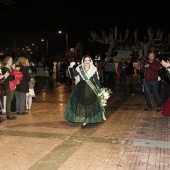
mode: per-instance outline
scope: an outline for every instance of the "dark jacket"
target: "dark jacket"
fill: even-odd
[[[126,73],[127,75],[131,75],[135,74],[134,67],[133,66],[133,62],[131,61],[129,62],[127,62],[126,65],[127,66],[126,69]]]
[[[158,73],[160,69],[160,62],[156,60],[155,60],[151,63],[150,63],[148,68],[145,68],[145,65],[142,66],[140,70],[142,72],[144,72],[144,80],[147,82],[154,81],[158,81]]]
[[[4,85],[4,89],[10,89],[9,86],[9,81],[14,80],[15,77],[14,76],[9,74],[9,75],[5,80]],[[6,72],[10,72],[9,73],[13,70],[11,66],[11,69],[7,68],[9,67],[4,67],[2,68],[2,72],[3,76]]]
[[[121,73],[126,73],[126,66],[124,62],[121,61],[118,63],[117,72],[120,76]]]
[[[29,91],[29,82],[31,79],[30,75],[29,74],[27,66],[20,66],[20,70],[23,74],[23,78],[20,82],[20,84],[16,86],[16,90],[15,91],[23,92],[28,93]]]
[[[3,101],[4,93],[4,85],[5,79],[4,76],[1,80],[0,78],[0,105],[1,103],[0,107],[1,111],[4,107],[4,99]],[[1,107],[2,107],[2,108],[1,109]]]
[[[116,72],[115,66],[113,62],[109,62],[105,64],[104,68],[105,72]]]
[[[170,81],[170,74],[167,70],[167,76]]]

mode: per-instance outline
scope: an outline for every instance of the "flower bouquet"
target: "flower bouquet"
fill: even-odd
[[[102,88],[100,89],[99,90],[98,96],[99,98],[99,102],[102,106],[106,106],[107,104],[106,105],[108,98],[109,100],[110,95],[112,92],[110,89],[106,88]]]
[[[112,92],[110,89],[106,88],[102,88],[100,89],[99,90],[98,96],[99,98],[99,102],[101,106],[103,106],[104,109],[104,105],[105,107],[107,105],[107,101],[109,98]],[[106,120],[104,113],[104,110],[103,113],[103,119]]]

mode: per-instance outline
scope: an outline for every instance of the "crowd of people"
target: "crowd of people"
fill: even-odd
[[[35,83],[35,74],[34,70],[31,69],[28,58],[23,57],[19,57],[15,60],[10,56],[6,56],[0,64],[1,68],[0,69],[0,107],[1,105],[0,112],[1,116],[0,118],[0,122],[4,121],[5,119],[2,115],[6,115],[6,119],[10,120],[14,120],[17,117],[13,115],[13,111],[14,112],[19,115],[28,114],[25,109],[29,110],[31,109],[32,101],[32,97],[35,97],[34,89]]]
[[[146,105],[143,111],[149,111],[153,109],[152,93],[157,107],[156,112],[160,112],[166,116],[170,116],[170,67],[169,58],[161,59],[157,58],[153,52],[149,52],[148,57],[139,57],[136,67],[134,67],[133,60],[129,58],[125,60],[123,59],[118,63],[117,70],[116,68],[113,59],[106,63],[102,64],[99,61],[99,65],[93,65],[93,62],[90,56],[85,56],[82,60],[81,64],[75,67],[70,67],[72,71],[68,71],[71,73],[71,78],[74,78],[76,82],[68,103],[65,114],[65,118],[70,121],[77,122],[82,122],[84,127],[89,123],[94,123],[102,121],[102,109],[95,103],[97,100],[96,89],[100,89],[102,87],[101,82],[104,81],[104,86],[111,87],[110,85],[114,86],[115,82],[115,78],[118,74],[120,86],[125,85],[127,76],[129,80],[129,85],[133,90],[134,84],[134,73],[137,77],[137,82],[136,89],[141,91],[144,95],[146,100]]]
[[[157,107],[156,112],[162,112],[163,115],[170,116],[170,67],[169,58],[161,59],[157,58],[153,52],[149,52],[148,57],[139,57],[136,65],[134,68],[134,62],[132,58],[122,59],[116,66],[112,58],[107,62],[100,62],[93,61],[89,55],[85,55],[80,63],[73,62],[64,62],[59,64],[56,71],[56,80],[61,83],[64,83],[70,87],[74,81],[74,88],[71,93],[64,116],[66,120],[74,122],[81,122],[83,127],[86,127],[88,123],[96,123],[104,120],[104,107],[99,103],[98,94],[101,88],[104,87],[112,88],[116,83],[117,78],[119,78],[119,86],[129,85],[132,95],[134,92],[134,86],[145,95],[146,105],[143,111],[149,111],[153,109],[152,93],[154,97]],[[25,110],[29,111],[31,109],[32,101],[32,97],[36,97],[34,90],[36,73],[34,68],[30,65],[28,60],[24,57],[19,57],[15,62],[11,56],[7,56],[1,63],[0,82],[0,97],[1,115],[5,109],[6,113],[6,119],[13,120],[17,118],[12,113],[12,108],[14,96],[15,96],[15,107],[16,114],[22,115],[23,114],[29,114]],[[134,78],[135,74],[137,79],[137,83],[135,86]],[[1,117],[0,121],[2,122],[3,118]],[[129,81],[127,82],[127,77]]]

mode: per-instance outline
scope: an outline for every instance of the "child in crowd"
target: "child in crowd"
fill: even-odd
[[[36,82],[35,79],[35,74],[32,72],[30,72],[31,80],[29,82],[29,93],[26,93],[26,110],[31,110],[32,102],[32,98],[35,97],[34,87]]]
[[[12,67],[13,69],[10,74],[10,75],[14,76],[14,80],[9,81],[9,87],[11,91],[15,91],[16,85],[20,84],[20,82],[23,78],[23,74],[20,70],[19,72],[20,68],[20,66],[15,63],[13,63]]]

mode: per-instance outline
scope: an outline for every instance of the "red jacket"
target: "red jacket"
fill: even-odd
[[[15,79],[10,81],[9,82],[9,87],[11,91],[14,91],[16,87],[16,85],[20,84],[20,82],[23,78],[23,73],[21,71],[17,70],[16,71],[15,69],[11,71],[10,74],[11,75],[15,77]]]
[[[158,81],[158,72],[160,69],[160,62],[156,60],[153,61],[153,62],[149,64],[149,67],[145,68],[145,65],[142,66],[140,70],[141,73],[144,72],[144,80],[147,82],[154,81]]]

